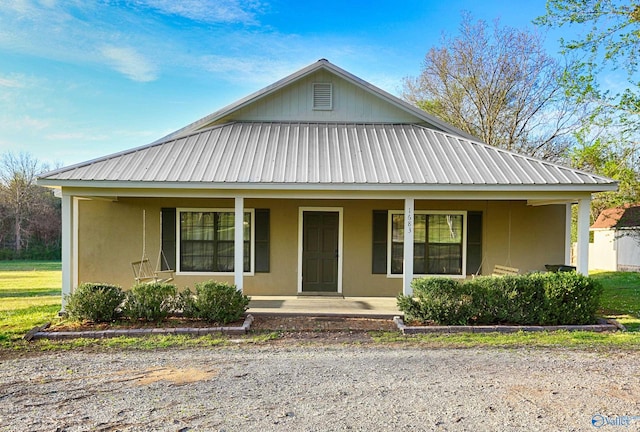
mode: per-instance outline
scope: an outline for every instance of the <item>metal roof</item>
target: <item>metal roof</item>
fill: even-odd
[[[86,184],[91,187],[99,187],[101,182],[117,183],[121,187],[144,184],[159,186],[170,183],[184,187],[207,184],[216,189],[240,185],[249,187],[268,186],[275,189],[296,186],[320,186],[332,189],[353,185],[377,187],[386,185],[399,189],[410,185],[445,190],[453,186],[486,187],[525,189],[534,186],[550,190],[562,190],[567,186],[579,186],[591,191],[610,190],[617,186],[613,180],[510,152],[475,141],[413,124],[384,124],[236,122],[215,126],[183,136],[137,148],[45,174],[40,179],[41,184],[55,186]]]
[[[601,212],[591,228],[594,229],[612,229],[635,228],[640,226],[640,204],[627,204],[623,206],[606,209]]]

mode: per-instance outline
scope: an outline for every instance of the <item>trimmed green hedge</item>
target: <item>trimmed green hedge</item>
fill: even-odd
[[[83,283],[70,295],[66,296],[67,303],[65,309],[66,313],[71,319],[80,321],[87,320],[95,322],[109,322],[114,320],[119,314],[121,305],[124,299],[125,295],[119,286],[101,283]]]
[[[596,314],[603,288],[597,281],[574,272],[559,272],[557,273],[534,273],[526,275],[493,277],[489,276],[468,280],[458,281],[448,278],[422,278],[413,281],[414,297],[398,295],[398,306],[408,320],[415,320],[425,323],[431,322],[444,325],[503,324],[538,325],[567,325],[590,324],[596,321]]]
[[[211,322],[215,322],[225,324],[238,320],[248,308],[250,298],[238,291],[236,286],[212,281],[208,281],[195,284],[195,297],[188,289],[182,294],[185,316],[201,319]]]
[[[126,294],[123,310],[125,315],[131,319],[142,319],[148,321],[162,321],[181,307],[180,300],[176,286],[172,284],[164,283],[141,283],[133,286]]]
[[[179,293],[175,285],[166,283],[150,283],[134,285],[130,291],[123,292],[121,288],[113,285],[89,283],[82,284],[72,295],[68,296],[66,310],[69,317],[74,320],[90,320],[96,322],[110,322],[121,316],[134,320],[162,321],[171,316],[181,314],[185,317],[198,319],[225,324],[238,320],[248,309],[250,298],[242,293],[233,285],[211,281],[195,284],[195,295],[188,288]]]

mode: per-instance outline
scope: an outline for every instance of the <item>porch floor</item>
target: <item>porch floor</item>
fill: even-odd
[[[397,308],[395,297],[353,297],[299,296],[252,296],[247,313],[255,315],[282,315],[315,316],[358,317],[377,318],[390,318],[404,315]]]

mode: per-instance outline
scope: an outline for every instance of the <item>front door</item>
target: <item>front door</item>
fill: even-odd
[[[303,211],[302,256],[302,292],[338,292],[338,267],[339,245],[339,227],[340,221],[339,212],[331,211]]]

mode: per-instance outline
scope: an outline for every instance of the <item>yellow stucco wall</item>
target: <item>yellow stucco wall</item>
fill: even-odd
[[[298,264],[298,220],[300,207],[342,207],[344,220],[343,251],[343,295],[348,296],[394,296],[402,290],[402,279],[371,273],[372,251],[372,210],[403,210],[403,200],[339,200],[245,199],[245,208],[270,208],[270,272],[244,277],[244,292],[249,295],[296,295]],[[144,209],[146,213],[146,253],[155,268],[160,244],[160,208],[165,207],[202,208],[233,208],[233,199],[144,199],[122,198],[115,202],[103,200],[79,200],[78,205],[78,282],[110,282],[129,289],[134,281],[130,263],[141,258],[143,249],[142,232]],[[544,264],[564,263],[565,221],[565,205],[555,205],[532,207],[521,201],[438,201],[416,200],[416,210],[474,210],[483,212],[483,273],[490,273],[495,264],[508,264],[523,271],[544,270]],[[211,279],[233,283],[233,276],[198,276],[176,275],[175,282],[178,287],[192,287],[196,282]]]

